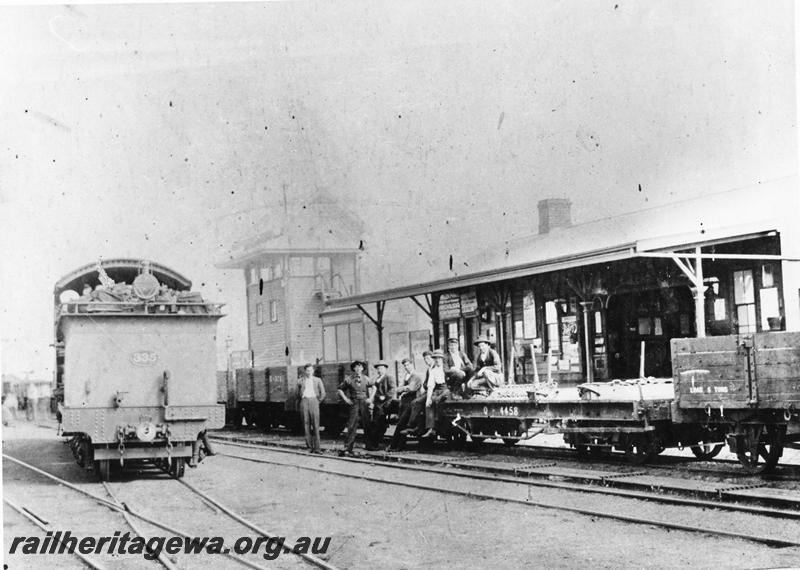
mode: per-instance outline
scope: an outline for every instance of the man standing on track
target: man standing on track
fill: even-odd
[[[320,429],[320,414],[319,405],[325,399],[326,393],[321,379],[314,375],[314,365],[308,363],[304,368],[304,374],[299,378],[297,388],[297,397],[299,401],[299,407],[304,428],[306,444],[313,454],[321,454]]]
[[[359,423],[363,426],[365,441],[370,442],[370,415],[368,397],[368,379],[363,373],[366,368],[366,362],[356,360],[351,365],[352,375],[346,378],[340,383],[338,393],[341,399],[350,407],[347,425],[347,433],[344,443],[344,448],[339,454],[353,456],[353,448]]]

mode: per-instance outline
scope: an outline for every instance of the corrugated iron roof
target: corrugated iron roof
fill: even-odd
[[[327,306],[331,308],[413,296],[564,269],[631,258],[642,252],[670,249],[676,250],[719,240],[732,241],[771,231],[779,231],[787,213],[799,213],[787,205],[797,203],[796,177],[789,177],[768,183],[707,195],[699,198],[556,229],[546,234],[534,234],[487,247],[467,260],[470,272],[460,274],[454,270],[449,277],[346,297],[328,300]]]

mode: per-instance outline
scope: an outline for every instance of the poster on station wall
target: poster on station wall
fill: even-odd
[[[523,330],[524,338],[534,338],[537,336],[536,323],[536,309],[534,296],[532,291],[526,290],[523,297]]]
[[[569,363],[570,367],[580,366],[579,340],[577,318],[574,314],[561,317],[561,343],[562,351],[561,360]]]
[[[461,311],[464,316],[471,316],[477,314],[478,308],[476,289],[472,288],[461,293],[460,296]]]
[[[439,305],[439,320],[456,319],[461,316],[461,296],[457,293],[443,293],[440,298]]]

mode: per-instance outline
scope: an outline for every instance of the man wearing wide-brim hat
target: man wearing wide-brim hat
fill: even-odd
[[[363,374],[367,366],[366,361],[356,360],[351,363],[352,374],[344,378],[339,386],[338,393],[340,397],[349,407],[349,412],[347,424],[347,433],[341,454],[353,455],[353,448],[359,423],[364,431],[366,441],[370,442],[370,420],[368,395],[369,391],[369,379]]]
[[[428,372],[427,383],[427,393],[425,405],[426,426],[427,430],[422,438],[436,437],[435,425],[439,415],[441,403],[450,395],[446,382],[443,363],[445,356],[442,350],[437,349],[432,352],[433,364]]]
[[[478,352],[475,359],[476,372],[474,376],[467,384],[468,389],[472,391],[485,390],[490,393],[494,388],[504,383],[504,377],[502,371],[502,361],[498,353],[491,346],[490,340],[484,336],[480,336],[474,343],[478,348]]]
[[[366,450],[377,450],[385,433],[388,426],[388,418],[396,401],[396,383],[393,377],[387,373],[388,365],[385,361],[380,360],[373,365],[376,371],[376,377],[371,382],[375,389],[372,394],[373,412],[371,420],[370,438],[366,445]]]

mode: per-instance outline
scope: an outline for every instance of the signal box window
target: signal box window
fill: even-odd
[[[258,303],[256,306],[256,317],[257,325],[262,325],[263,323],[263,307],[262,303]]]
[[[270,315],[270,321],[273,322],[277,322],[278,320],[277,306],[277,302],[273,300],[271,300],[269,305]]]

